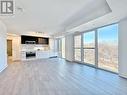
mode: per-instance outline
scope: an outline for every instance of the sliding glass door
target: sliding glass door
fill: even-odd
[[[84,56],[83,54],[84,58],[83,56],[84,59],[83,61],[85,62],[83,63],[87,63],[90,64],[95,65],[95,31],[89,31],[91,32],[87,32],[83,34],[83,52]]]
[[[74,59],[77,61],[81,61],[81,35],[78,35],[74,37]]]
[[[100,28],[98,30],[98,66],[101,68],[117,72],[118,70],[118,26],[116,23],[115,25],[111,25],[106,27]]]

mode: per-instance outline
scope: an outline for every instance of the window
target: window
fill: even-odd
[[[116,23],[115,25],[111,25],[106,27],[100,28],[98,30],[98,65],[101,69],[102,68],[113,71],[117,72],[118,70],[118,26]]]
[[[118,24],[115,24],[111,25],[104,27],[93,30],[94,31],[85,32],[80,35],[74,36],[74,57],[76,61],[81,61],[88,64],[97,66],[97,67],[101,68],[115,72],[118,72]]]
[[[62,39],[60,39],[62,38],[58,39],[58,51],[59,57],[62,57]]]
[[[65,38],[62,38],[62,58],[65,58]]]
[[[74,37],[74,57],[76,61],[81,61],[81,35],[78,35]]]
[[[83,36],[83,48],[84,56],[83,59],[84,57],[84,62],[89,64],[93,64],[94,66],[95,62],[95,31],[89,31],[91,32],[84,33]]]

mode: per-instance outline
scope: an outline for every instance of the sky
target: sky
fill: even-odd
[[[109,26],[103,27],[98,29],[98,41],[101,42],[108,42],[113,43],[118,41],[118,24],[114,24]],[[90,32],[84,34],[84,41],[85,43],[89,43],[93,42],[95,38],[94,37],[94,31],[90,31]]]

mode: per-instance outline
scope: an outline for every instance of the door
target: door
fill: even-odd
[[[7,40],[7,54],[8,56],[12,56],[12,40]]]

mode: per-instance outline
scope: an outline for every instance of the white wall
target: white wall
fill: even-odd
[[[66,60],[71,61],[73,61],[73,54],[74,56],[73,51],[73,44],[74,40],[73,39],[73,35],[71,34],[66,36],[65,37],[65,56]]]
[[[8,35],[7,38],[8,39],[12,40],[12,57],[13,61],[18,60],[20,60],[21,46],[21,37],[20,36]]]
[[[125,20],[120,21],[119,26],[119,75],[123,77],[127,78],[127,19],[123,19]]]
[[[0,20],[0,72],[6,68],[7,66],[7,47],[6,36],[6,31],[7,33],[6,28],[6,27]]]

